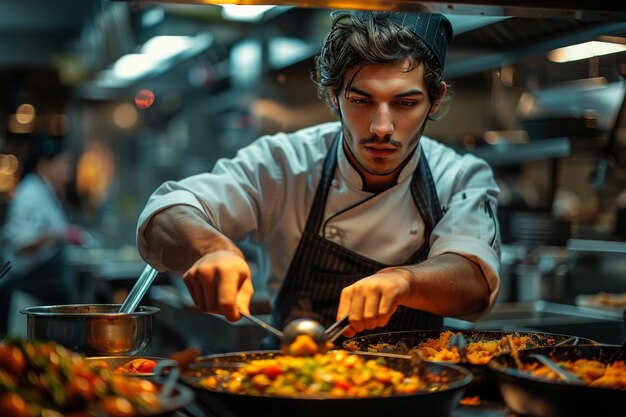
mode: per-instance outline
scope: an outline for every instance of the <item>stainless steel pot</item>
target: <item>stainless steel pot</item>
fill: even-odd
[[[29,341],[42,340],[51,340],[61,344],[72,350],[79,351],[88,356],[134,355],[144,353],[152,337],[153,321],[153,316],[160,311],[157,307],[140,306],[133,313],[123,314],[118,312],[120,304],[75,304],[71,305],[37,306],[22,309],[21,313],[27,315],[27,336]]]

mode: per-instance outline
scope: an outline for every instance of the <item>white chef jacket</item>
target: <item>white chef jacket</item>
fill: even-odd
[[[26,176],[22,179],[8,208],[5,224],[3,228],[3,250],[5,258],[12,259],[14,274],[25,274],[52,258],[61,249],[62,243],[52,242],[31,253],[25,254],[17,254],[21,249],[36,242],[41,236],[54,233],[65,233],[69,225],[69,221],[65,212],[52,187],[42,178],[34,173]]]
[[[423,244],[425,224],[410,193],[411,178],[423,151],[430,167],[444,215],[431,234],[429,257],[451,252],[459,254],[479,264],[486,277],[490,292],[490,306],[481,313],[463,318],[474,319],[489,311],[495,302],[499,286],[499,233],[495,214],[498,189],[490,168],[485,161],[469,154],[461,156],[452,149],[422,135],[417,150],[402,170],[396,185],[379,194],[363,191],[361,177],[347,159],[342,146],[338,147],[338,166],[329,192],[321,234],[327,239],[359,254],[387,265],[401,264]],[[216,228],[234,241],[246,239],[257,245],[259,276],[269,293],[271,303],[275,300],[303,232],[321,174],[323,162],[333,140],[341,131],[341,122],[329,122],[294,132],[262,137],[239,151],[233,159],[219,159],[211,173],[204,173],[181,180],[164,182],[152,195],[140,216],[138,224],[138,248],[141,255],[159,270],[167,269],[147,246],[143,234],[151,216],[170,206],[180,204],[193,206],[202,211]]]

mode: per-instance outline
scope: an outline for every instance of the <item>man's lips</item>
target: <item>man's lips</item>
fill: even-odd
[[[388,157],[397,151],[396,150],[395,148],[374,147],[372,146],[365,146],[365,149],[368,154],[374,157],[379,158],[384,158]]]

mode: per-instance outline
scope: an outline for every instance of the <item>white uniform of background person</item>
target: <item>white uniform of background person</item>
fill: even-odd
[[[44,235],[64,235],[69,227],[69,222],[65,212],[50,185],[41,177],[33,173],[28,175],[21,181],[20,186],[13,198],[8,210],[6,222],[3,230],[5,238],[5,257],[13,260],[14,266],[12,274],[24,275],[32,271],[59,253],[65,243],[64,241],[52,241],[33,252],[19,254],[20,250],[34,243]]]
[[[346,158],[343,147],[338,147],[338,165],[325,208],[324,226],[320,232],[328,239],[357,253],[385,264],[400,264],[422,245],[424,224],[408,189],[421,152],[426,153],[444,215],[432,233],[429,257],[451,252],[465,256],[480,265],[487,280],[490,292],[490,304],[484,311],[465,318],[474,319],[490,310],[495,302],[499,286],[499,241],[494,213],[498,188],[485,161],[468,154],[461,156],[448,147],[422,135],[416,152],[400,174],[397,185],[379,194],[362,191],[361,178]],[[275,299],[300,239],[321,174],[321,168],[329,146],[342,128],[338,121],[311,127],[294,133],[265,136],[239,151],[235,158],[219,160],[212,172],[201,174],[176,182],[166,182],[154,192],[139,219],[138,248],[142,255],[159,269],[166,269],[145,244],[143,232],[151,216],[167,207],[178,204],[190,205],[202,211],[216,228],[234,241],[246,238],[258,245],[259,277],[267,287],[271,300]]]
[[[32,140],[30,153],[23,162],[23,170],[24,174],[9,205],[3,229],[3,254],[6,259],[11,259],[14,266],[8,274],[0,282],[0,337],[9,331],[8,321],[13,295],[18,291],[32,295],[42,304],[64,304],[75,301],[75,286],[73,272],[68,268],[65,249],[72,230],[59,198],[70,180],[72,171],[71,154],[63,148],[62,140],[54,137],[37,137]]]

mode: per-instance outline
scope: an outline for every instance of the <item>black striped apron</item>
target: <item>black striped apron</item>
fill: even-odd
[[[279,329],[296,318],[309,318],[317,320],[326,327],[334,322],[342,289],[388,266],[353,252],[326,239],[319,234],[323,219],[328,194],[337,164],[337,150],[341,142],[339,134],[334,141],[324,163],[322,174],[304,231],[276,300],[276,304],[273,313],[273,322]],[[424,244],[401,265],[415,264],[426,260],[430,248],[429,243],[431,232],[442,215],[432,175],[423,153],[412,177],[410,189],[416,205],[425,223]],[[400,306],[385,327],[359,333],[359,335],[385,331],[416,330],[437,330],[442,328],[442,318],[433,314]],[[276,341],[264,340],[261,346],[265,348],[274,348]]]

